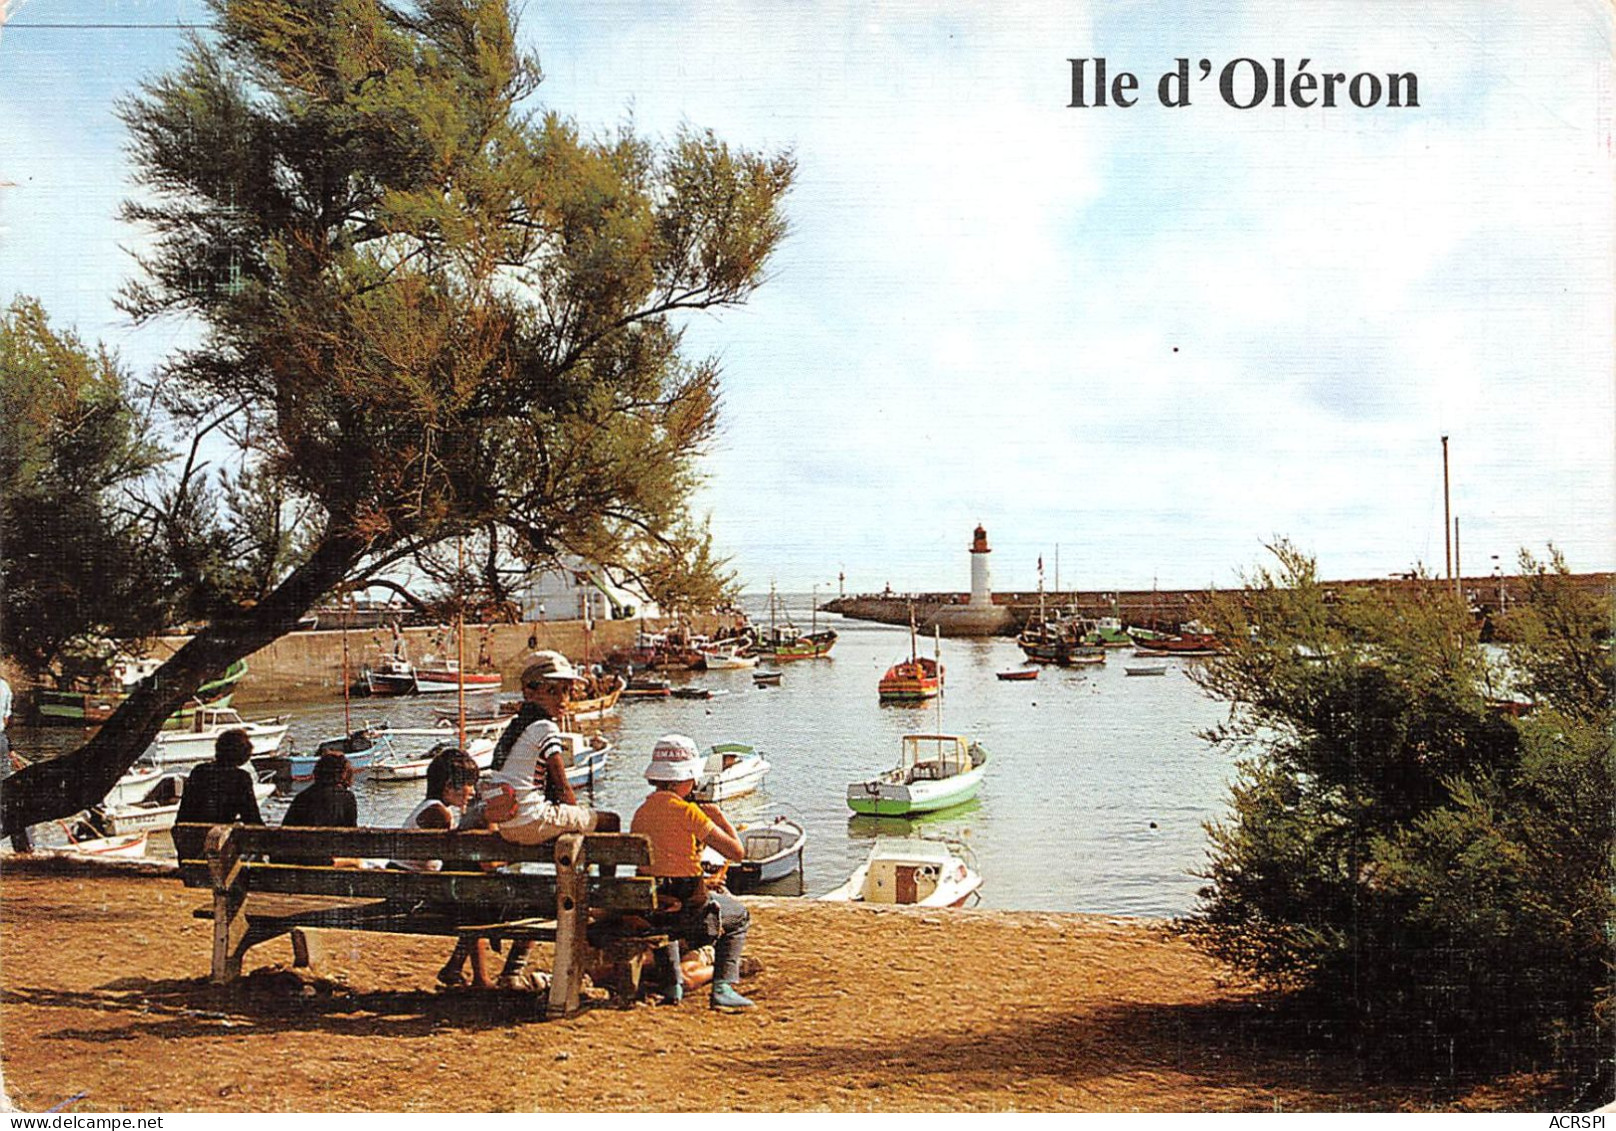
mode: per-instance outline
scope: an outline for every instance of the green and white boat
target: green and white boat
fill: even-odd
[[[847,789],[847,803],[854,813],[883,816],[905,816],[946,809],[970,800],[979,789],[988,759],[988,752],[979,744],[957,735],[933,734],[903,735],[899,765],[868,781],[851,783]]]

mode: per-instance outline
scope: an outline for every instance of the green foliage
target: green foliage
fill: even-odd
[[[154,390],[169,410],[197,418],[232,415],[265,473],[316,505],[330,528],[367,539],[374,564],[471,531],[503,530],[540,562],[567,550],[620,567],[671,551],[701,556],[684,519],[698,479],[694,462],[717,426],[717,366],[682,356],[677,312],[736,304],[749,296],[786,228],[777,208],[794,172],[790,158],[737,152],[709,134],[686,130],[666,150],[627,131],[594,141],[555,113],[528,113],[523,104],[539,84],[538,61],[519,52],[504,0],[428,0],[414,5],[365,0],[212,0],[221,31],[216,43],[194,41],[183,66],[122,106],[141,173],[157,199],[128,205],[126,215],[154,230],[157,245],[125,303],[136,316],[199,315],[210,331],[204,345],[172,363]]]
[[[135,498],[133,488],[164,459],[164,453],[145,439],[146,423],[128,401],[125,374],[106,350],[90,350],[72,332],[53,330],[37,301],[21,297],[0,314],[0,575],[3,579],[4,651],[35,675],[53,674],[67,679],[101,674],[105,637],[144,637],[162,628],[167,614],[168,567],[152,542],[153,516]]]
[[[1209,662],[1197,677],[1204,688],[1231,703],[1229,720],[1207,737],[1242,754],[1229,819],[1210,825],[1211,858],[1200,908],[1182,926],[1198,944],[1279,988],[1305,991],[1344,1008],[1390,1054],[1452,1052],[1520,1064],[1541,1055],[1593,1086],[1610,1079],[1613,918],[1610,605],[1579,594],[1557,554],[1549,567],[1522,559],[1534,585],[1516,617],[1509,663],[1536,707],[1524,720],[1512,719],[1488,704],[1489,665],[1474,623],[1447,586],[1423,579],[1333,594],[1318,583],[1311,559],[1283,543],[1274,548],[1278,569],[1255,571],[1245,591],[1221,596],[1211,616],[1229,652]]]

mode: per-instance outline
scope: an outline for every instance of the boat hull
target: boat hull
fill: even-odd
[[[122,692],[88,692],[39,689],[32,693],[35,710],[42,724],[83,726],[104,724],[129,696]],[[236,660],[221,678],[203,683],[193,696],[193,701],[171,716],[165,724],[165,728],[177,728],[190,725],[198,711],[210,707],[228,707],[237,683],[249,672],[246,660]]]
[[[807,834],[801,825],[782,817],[770,824],[738,830],[747,859],[728,865],[725,883],[733,893],[743,894],[802,875],[803,855]]]
[[[415,673],[415,689],[418,694],[457,694],[463,684],[467,694],[498,691],[501,687],[501,676],[497,673],[467,673],[458,678],[454,672],[418,668]]]
[[[985,770],[984,765],[941,781],[904,783],[876,780],[850,785],[847,792],[847,804],[856,814],[876,816],[908,816],[951,808],[971,800],[978,792]]]

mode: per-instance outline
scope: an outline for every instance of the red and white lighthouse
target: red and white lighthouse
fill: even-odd
[[[991,552],[985,529],[980,523],[975,529],[970,551],[971,557],[971,587],[969,605],[976,607],[987,607],[992,605],[989,562],[988,556]]]

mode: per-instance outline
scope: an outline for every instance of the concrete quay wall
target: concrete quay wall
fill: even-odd
[[[1041,600],[1047,613],[1074,609],[1083,617],[1117,616],[1125,625],[1175,633],[1184,622],[1194,619],[1215,590],[1074,591],[1046,592]],[[928,624],[940,609],[965,605],[970,594],[960,593],[888,593],[842,597],[824,604],[821,609],[853,618],[907,626],[912,608],[916,624]],[[1458,583],[1469,604],[1488,619],[1524,600],[1529,582],[1524,577],[1487,575],[1461,578]],[[1013,634],[1036,616],[1041,603],[1037,591],[992,593],[993,604],[1006,608],[1012,616],[1004,631]],[[1592,598],[1611,598],[1616,592],[1616,573],[1602,572],[1571,575],[1571,583]],[[1429,579],[1387,578],[1324,582],[1326,589],[1385,588],[1453,583]]]
[[[290,633],[248,657],[249,672],[231,700],[237,707],[270,704],[284,699],[299,700],[342,695],[344,667],[343,652],[346,635],[349,678],[356,678],[362,666],[392,649],[390,630],[319,630]],[[531,652],[537,649],[557,650],[576,662],[598,660],[615,648],[631,646],[638,630],[659,631],[672,625],[672,620],[632,620],[595,622],[586,635],[583,621],[552,621],[520,624],[468,625],[465,631],[465,660],[468,670],[477,670],[484,658],[503,675],[503,689],[514,692]],[[418,662],[428,655],[454,659],[455,643],[452,628],[437,626],[402,628],[409,660]],[[700,614],[684,621],[694,632],[712,634],[731,627],[735,618]],[[190,638],[163,637],[152,654],[169,655]]]

